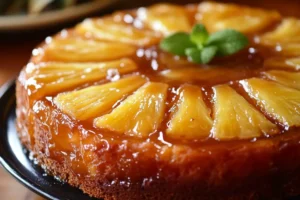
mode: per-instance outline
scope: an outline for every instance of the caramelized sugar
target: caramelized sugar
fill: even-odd
[[[228,57],[216,58],[208,65],[195,64],[189,61],[185,58],[181,58],[164,52],[156,45],[145,47],[137,47],[134,55],[129,57],[140,67],[132,74],[139,74],[145,76],[151,81],[168,83],[169,87],[168,91],[165,117],[159,129],[149,135],[149,138],[145,139],[138,138],[117,134],[108,130],[101,130],[95,127],[92,120],[88,120],[80,121],[72,118],[63,113],[53,104],[53,98],[57,95],[55,94],[38,99],[34,99],[34,94],[29,95],[31,107],[33,107],[34,115],[39,122],[37,126],[49,134],[47,139],[42,139],[46,146],[46,154],[52,158],[62,162],[66,160],[71,161],[74,172],[85,174],[95,174],[99,171],[105,171],[105,167],[98,158],[101,157],[107,161],[115,158],[110,154],[122,151],[122,157],[128,159],[122,161],[125,167],[134,168],[140,164],[132,162],[138,155],[141,156],[143,152],[125,151],[128,146],[137,149],[143,145],[152,153],[146,154],[144,159],[148,159],[150,155],[158,155],[161,150],[164,146],[181,145],[187,145],[193,148],[197,148],[209,146],[213,149],[216,144],[218,147],[227,148],[226,144],[230,143],[232,147],[236,145],[240,145],[240,141],[224,141],[222,142],[209,138],[197,140],[183,140],[173,139],[165,135],[165,131],[170,118],[170,113],[174,112],[174,104],[178,98],[178,88],[183,84],[192,84],[202,88],[204,100],[209,109],[213,110],[213,92],[211,87],[220,84],[228,84],[245,97],[247,101],[255,107],[261,112],[263,112],[249,97],[241,87],[237,81],[254,77],[262,77],[261,72],[264,72],[269,67],[264,65],[264,61],[269,58],[276,57],[280,55],[278,48],[271,48],[260,45],[256,40],[257,35],[248,35],[250,42],[249,46],[237,54]],[[136,18],[136,12],[118,12],[114,18],[133,25],[138,28],[144,27],[143,23]],[[52,38],[47,38],[46,43],[34,51],[34,54],[31,62],[36,63],[54,61],[44,53],[44,48],[51,43]],[[67,91],[86,87],[117,79],[126,75],[115,74],[105,80],[87,83],[78,87],[68,89]],[[70,37],[81,37],[71,30],[65,30],[52,39]],[[283,134],[292,134],[293,130],[286,131],[279,123],[278,126]],[[190,5],[188,12],[193,16],[196,8]],[[125,170],[118,172],[123,178],[128,177]],[[110,113],[113,108],[120,104],[118,103],[105,113]],[[244,140],[245,143],[250,143],[257,140]],[[266,117],[271,121],[276,124],[275,120],[267,116]],[[151,171],[151,167],[142,166],[149,171]],[[176,72],[176,75],[168,74],[171,72]],[[193,23],[194,18],[190,17]],[[155,156],[150,158],[155,160]],[[91,63],[96,60],[90,60]],[[282,136],[274,136],[279,138]]]

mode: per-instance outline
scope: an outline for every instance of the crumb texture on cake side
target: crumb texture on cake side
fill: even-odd
[[[300,112],[300,19],[282,16],[276,11],[231,4],[211,2],[202,3],[185,6],[163,3],[128,11],[120,11],[104,17],[87,19],[72,28],[46,38],[44,43],[34,49],[31,59],[18,76],[16,92],[17,100],[17,128],[22,144],[34,154],[39,163],[50,174],[56,176],[93,197],[108,199],[226,199],[230,200],[279,199],[300,194]],[[171,34],[179,31],[190,32],[193,26],[198,23],[205,25],[210,33],[226,29],[235,29],[245,34],[249,39],[250,45],[234,55],[216,58],[208,65],[196,64],[183,57],[175,56],[161,50],[158,45],[162,39]]]

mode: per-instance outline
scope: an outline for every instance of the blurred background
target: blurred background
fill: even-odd
[[[20,70],[27,62],[31,54],[32,49],[44,40],[46,36],[53,34],[64,28],[70,27],[87,17],[105,15],[117,10],[126,9],[149,5],[160,2],[159,0],[0,0],[0,86],[6,82],[15,78]],[[38,200],[42,198],[34,194],[20,184],[0,167],[0,200]],[[283,15],[294,16],[300,16],[300,0],[219,0],[223,2],[229,2],[240,3],[253,6],[276,9],[280,11]],[[181,4],[200,2],[193,0],[165,0],[162,2],[169,2]]]

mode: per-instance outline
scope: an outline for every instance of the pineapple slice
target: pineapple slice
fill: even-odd
[[[287,18],[282,21],[282,22],[274,31],[266,33],[260,37],[260,42],[265,45],[270,46],[275,46],[277,51],[281,54],[288,56],[299,56],[300,54],[300,35],[299,37],[300,31],[300,20],[295,18]]]
[[[107,42],[101,41],[85,40],[77,38],[67,38],[65,39],[55,39],[50,43],[46,46],[44,56],[47,61],[54,61],[77,62],[91,62],[91,61],[95,62],[97,61],[112,60],[129,56],[134,54],[137,48],[128,44],[121,43]]]
[[[34,93],[40,97],[57,93],[85,83],[97,81],[110,76],[113,76],[118,78],[120,74],[131,72],[137,69],[137,65],[132,60],[128,59],[122,59],[120,60],[107,62],[97,63],[60,63],[56,62],[42,63],[33,69],[27,69],[29,78],[26,83],[26,87],[30,89]]]
[[[270,116],[285,126],[287,130],[290,126],[300,126],[300,91],[282,85],[274,82],[256,78],[252,78],[247,80],[241,81],[241,83],[246,91],[252,98],[256,100],[259,106]]]
[[[186,85],[181,88],[180,98],[177,104],[177,110],[172,117],[169,123],[168,129],[166,130],[166,134],[171,137],[175,138],[196,139],[207,137],[209,136],[212,125],[212,120],[210,116],[210,110],[206,106],[202,98],[202,94],[201,89],[195,86]]]
[[[264,115],[259,112],[240,95],[230,87],[227,85],[221,85],[213,88],[215,94],[214,97],[215,104],[214,107],[214,114],[215,120],[213,126],[212,133],[214,138],[219,140],[238,139],[247,139],[259,137],[263,135],[269,135],[273,134],[278,133],[276,125],[267,120]]]
[[[216,84],[233,80],[237,80],[242,79],[246,77],[246,69],[236,68],[232,67],[232,68],[209,67],[205,68],[193,67],[185,67],[183,68],[177,68],[166,70],[160,72],[159,75],[160,76],[166,79],[166,81],[171,82],[169,81],[182,82],[191,82],[196,81],[205,83],[210,84]]]
[[[163,119],[164,115],[166,95],[168,86],[167,84],[150,82],[146,84],[125,100],[116,108],[110,113],[95,119],[95,125],[100,128],[108,129],[119,133],[123,133],[127,135],[134,135],[140,137],[147,137],[151,133],[155,132],[159,127]]]
[[[297,89],[299,89],[300,91],[300,72],[289,72],[277,70],[274,70],[266,72],[263,73],[267,78],[277,82],[283,85]]]
[[[210,32],[214,32],[225,29],[230,28],[246,33],[252,33],[260,31],[277,21],[281,18],[279,13],[275,11],[268,11],[261,9],[257,9],[243,6],[239,6],[232,4],[227,4],[212,2],[204,2],[199,4],[198,13],[196,17],[198,22],[203,23],[207,27]]]
[[[127,78],[121,79],[117,81],[97,86],[93,86],[80,90],[66,93],[62,93],[55,97],[54,102],[58,108],[67,114],[78,120],[83,120],[90,119],[94,117],[100,116],[100,114],[108,110],[119,100],[130,93],[138,88],[146,82],[146,80],[140,76],[133,76]]]
[[[280,45],[280,49],[279,53],[286,56],[300,56],[300,43],[290,43],[286,44],[282,44]]]
[[[300,68],[300,57],[290,58],[280,58],[274,57],[276,58],[270,58],[266,60],[265,59],[264,66],[265,68],[270,69],[278,68],[279,69],[288,69],[299,70]]]
[[[147,30],[143,30],[136,28],[131,25],[113,21],[111,18],[105,18],[103,19],[95,19],[97,20],[88,19],[86,20],[75,28],[76,32],[87,37],[95,38],[101,40],[116,41],[129,44],[141,46],[152,45],[157,44],[160,40],[160,34]]]
[[[279,26],[273,31],[266,33],[260,37],[261,42],[264,44],[268,44],[275,45],[279,43],[296,42],[300,42],[300,20],[295,18],[285,18]]]
[[[151,28],[156,31],[162,32],[164,35],[168,35],[175,32],[182,31],[186,32],[190,32],[192,27],[188,17],[187,12],[183,7],[165,3],[161,3],[150,7],[146,9],[139,9],[137,13],[138,17],[143,21]]]

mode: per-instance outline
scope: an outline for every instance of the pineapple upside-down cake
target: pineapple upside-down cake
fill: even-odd
[[[72,29],[64,30],[52,37],[46,38],[45,42],[35,49],[30,61],[21,72],[17,82],[17,126],[21,141],[27,149],[33,152],[39,164],[43,166],[48,173],[54,175],[94,197],[108,199],[271,199],[300,194],[300,71],[300,19],[282,16],[275,11],[230,4],[210,2],[183,6],[168,4],[160,4],[134,10],[116,12],[109,16],[85,20]],[[190,33],[195,24],[203,24],[210,34],[227,29],[233,29],[247,36],[249,43],[245,48],[230,56],[216,57],[208,64],[196,64],[186,57],[172,54],[161,49],[159,43],[165,38],[176,32]]]

